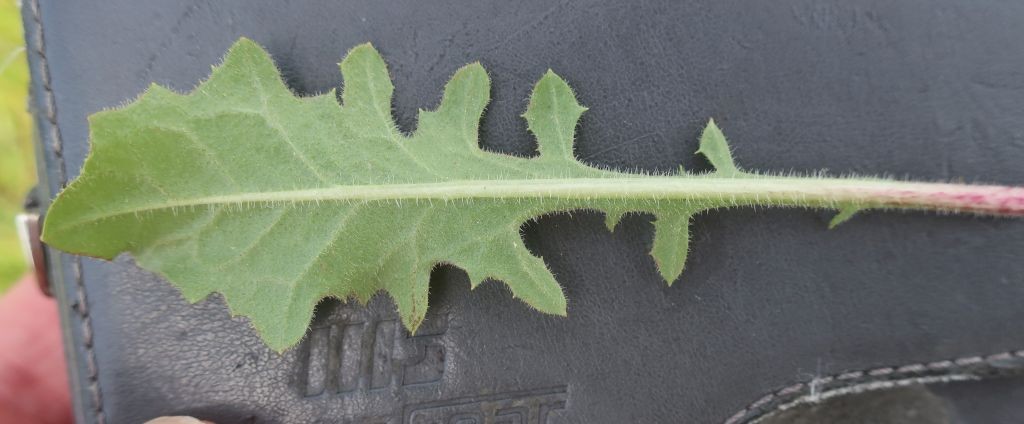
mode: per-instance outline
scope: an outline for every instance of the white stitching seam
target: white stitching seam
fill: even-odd
[[[834,375],[815,378],[808,382],[795,383],[761,397],[725,420],[723,424],[735,424],[755,422],[774,412],[802,403],[825,399],[822,391],[837,392],[844,392],[843,388],[889,382],[897,384],[905,381],[909,384],[916,383],[927,383],[939,381],[972,379],[974,375],[984,375],[986,371],[1006,373],[1023,370],[1022,366],[1008,367],[1004,362],[1024,359],[1024,350],[1003,352],[985,356],[972,356],[934,362],[909,364],[897,367],[883,367],[866,370],[846,372]],[[832,385],[824,390],[821,388]]]

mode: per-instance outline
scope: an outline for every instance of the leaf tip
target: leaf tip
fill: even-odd
[[[245,36],[243,36],[236,40],[229,49],[229,52],[235,50],[240,49],[244,49],[259,48],[259,44],[250,38]]]
[[[656,268],[659,274],[668,287],[671,287],[682,273],[685,266],[685,256],[682,263],[671,267],[666,261],[671,258],[661,258],[657,246],[648,253],[654,260]]]
[[[699,149],[695,152],[704,155],[715,169],[715,174],[722,176],[731,177],[742,175],[744,173],[735,164],[728,141],[719,127],[712,117],[708,122],[701,134],[699,142]]]
[[[573,103],[579,108],[584,108],[576,100],[575,93],[565,80],[559,75],[549,68],[538,81],[533,89],[534,95],[543,90],[550,90],[550,93],[556,93],[560,95],[567,94],[571,97]]]
[[[372,43],[366,42],[352,47],[346,54],[344,58],[339,64],[339,65],[343,71],[352,68],[356,62],[367,61],[374,64],[384,65],[384,61],[379,52]]]
[[[379,54],[378,50],[375,47],[371,42],[364,42],[366,43],[359,44],[351,48],[347,53],[345,59],[346,60],[354,56],[359,57],[360,55],[373,54]]]
[[[587,109],[580,105],[571,87],[553,71],[549,69],[534,85],[526,111],[522,116],[527,120],[529,129],[538,140],[538,148],[541,157],[552,157],[567,161],[575,161],[572,150],[572,146],[575,134],[575,129],[581,116]]]
[[[482,64],[478,61],[464,65],[455,72],[446,86],[446,95],[449,88],[458,81],[474,82],[477,84],[482,84],[485,90],[489,95],[490,80],[489,76]],[[473,87],[472,83],[469,87]]]
[[[711,138],[715,138],[719,137],[724,138],[724,135],[719,127],[713,118],[709,118],[704,128],[701,133],[698,149],[695,153],[704,153],[708,152],[709,143],[705,142]]]
[[[258,42],[254,41],[251,37],[245,36],[240,36],[236,43],[248,45],[255,46],[259,47],[260,45]]]
[[[549,309],[545,310],[545,312],[558,316],[563,317],[568,317],[567,306],[567,299],[564,294],[564,291],[561,290],[561,286],[559,286],[558,296],[553,296],[555,297],[554,301],[555,303],[554,307]]]
[[[862,208],[857,206],[848,206],[844,207],[840,207],[838,212],[830,221],[828,225],[828,229],[833,229],[852,218],[855,214],[862,210]]]
[[[480,61],[474,61],[463,66],[455,73],[457,74],[465,72],[468,73],[472,73],[483,72],[486,76],[486,70]]]
[[[142,93],[138,98],[138,101],[148,101],[158,99],[167,94],[171,94],[174,92],[160,85],[155,82],[152,82],[146,87]],[[97,115],[95,114],[90,116],[90,118]]]
[[[418,329],[423,322],[425,318],[425,314],[421,313],[417,313],[414,309],[411,313],[407,314],[402,313],[401,319],[403,324],[409,332],[411,334],[415,334]]]
[[[230,57],[242,54],[261,54],[269,57],[269,53],[265,50],[263,46],[251,39],[246,37],[241,37],[229,48],[226,57]]]
[[[370,51],[375,52],[377,51],[375,47],[372,42],[365,42],[355,46],[350,49],[349,54],[355,51]]]
[[[253,326],[253,327],[261,337],[269,348],[280,356],[293,347],[297,346],[299,343],[309,335],[310,330],[307,323],[305,331],[301,333],[296,337],[293,337],[285,335],[278,335],[272,336],[264,333],[259,327]]]

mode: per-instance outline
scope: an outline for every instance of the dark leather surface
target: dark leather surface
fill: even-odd
[[[742,209],[710,213],[696,219],[688,270],[672,288],[662,283],[648,254],[652,233],[648,216],[632,216],[610,234],[596,213],[549,216],[525,228],[527,243],[554,271],[570,299],[568,319],[534,314],[496,282],[470,292],[464,273],[441,269],[432,280],[433,309],[425,334],[409,340],[396,326],[389,302],[381,298],[369,309],[323,304],[308,342],[279,356],[263,346],[244,319],[229,317],[219,297],[189,306],[169,284],[133,266],[129,257],[110,263],[53,254],[51,267],[64,317],[79,422],[136,423],[161,414],[191,414],[221,422],[461,422],[584,423],[745,421],[808,394],[871,382],[947,379],[1015,372],[1023,358],[1024,221],[872,212],[827,232],[828,212]],[[436,106],[445,80],[464,63],[480,60],[494,79],[491,105],[484,120],[484,147],[529,156],[535,146],[520,115],[532,84],[549,66],[567,79],[590,110],[580,123],[577,157],[604,166],[658,170],[708,167],[692,156],[700,127],[712,115],[724,127],[741,164],[758,170],[906,175],[919,179],[1024,183],[1024,2],[992,0],[823,1],[819,0],[586,2],[580,1],[295,1],[154,2],[25,0],[25,13],[44,166],[43,182],[50,195],[78,171],[87,150],[87,115],[131,100],[151,81],[186,91],[203,79],[234,39],[247,35],[268,48],[296,93],[319,93],[342,83],[336,64],[351,46],[372,41],[389,62],[396,86],[395,110],[402,127],[414,128],[415,109]]]
[[[913,385],[885,390],[868,391],[830,398],[818,402],[805,404],[773,414],[761,422],[761,424],[955,424],[1014,423],[1020,422],[1020,406],[1024,400],[1024,379],[1019,378],[1013,379],[951,382],[926,385]]]

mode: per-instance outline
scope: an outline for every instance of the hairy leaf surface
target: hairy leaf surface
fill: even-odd
[[[301,99],[289,91],[267,53],[245,38],[234,45],[210,78],[185,96],[154,85],[129,107],[98,113],[90,118],[92,150],[78,179],[60,194],[47,215],[43,239],[62,250],[109,259],[129,251],[141,266],[164,275],[193,302],[219,291],[233,312],[248,317],[269,346],[281,351],[302,339],[317,302],[324,297],[367,299],[381,290],[393,297],[405,325],[414,332],[427,311],[429,273],[437,264],[448,263],[466,270],[474,287],[486,279],[503,280],[514,295],[542,313],[566,315],[566,297],[543,261],[526,250],[519,234],[522,223],[548,213],[584,208],[605,211],[611,229],[625,212],[647,212],[656,216],[652,255],[666,281],[673,282],[682,272],[687,255],[689,218],[707,209],[749,204],[838,208],[843,211],[836,224],[863,208],[884,207],[960,210],[962,204],[930,205],[918,199],[878,194],[900,183],[878,180],[833,180],[762,176],[740,170],[734,163],[723,133],[711,121],[700,139],[700,150],[718,170],[709,174],[641,175],[594,168],[576,160],[573,153],[574,130],[584,110],[567,84],[550,70],[536,84],[524,116],[538,141],[538,156],[524,159],[480,149],[478,123],[489,99],[489,78],[479,63],[465,66],[449,80],[438,108],[420,113],[417,130],[410,136],[399,132],[391,115],[393,86],[381,55],[367,43],[351,50],[340,66],[345,81],[340,105],[334,92]],[[994,207],[973,212],[998,214]]]

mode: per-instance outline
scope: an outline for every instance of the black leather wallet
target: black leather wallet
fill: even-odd
[[[415,336],[401,329],[389,299],[376,299],[367,308],[324,301],[303,343],[279,356],[263,345],[244,318],[230,317],[219,296],[189,305],[170,284],[134,266],[129,256],[108,263],[49,250],[49,279],[60,302],[77,420],[85,424],[139,423],[158,415],[187,414],[222,423],[747,423],[779,410],[851,392],[924,383],[948,402],[958,422],[1024,422],[1024,354],[1024,221],[912,213],[866,213],[828,232],[826,211],[738,209],[707,214],[696,219],[687,273],[671,288],[662,282],[649,255],[652,233],[649,216],[630,216],[612,233],[595,213],[550,216],[525,226],[525,241],[553,270],[570,300],[567,319],[535,313],[494,282],[472,291],[460,270],[439,268],[432,277],[431,315]],[[268,48],[295,93],[319,93],[342,84],[336,64],[351,46],[372,41],[388,60],[396,86],[395,114],[404,130],[414,128],[415,108],[436,106],[445,81],[460,66],[480,59],[493,80],[492,102],[482,124],[486,149],[530,156],[536,147],[520,115],[533,82],[551,67],[567,79],[590,110],[579,127],[576,157],[601,166],[659,171],[709,168],[693,156],[701,125],[711,116],[727,128],[739,162],[760,170],[905,175],[924,180],[977,179],[1004,184],[1024,184],[1024,3],[993,0],[865,1],[781,0],[770,2],[732,0],[564,1],[164,1],[156,2],[23,0],[32,77],[32,106],[38,121],[41,190],[48,199],[77,174],[88,150],[87,115],[133,100],[151,81],[185,92],[203,79],[237,37],[250,37]]]

